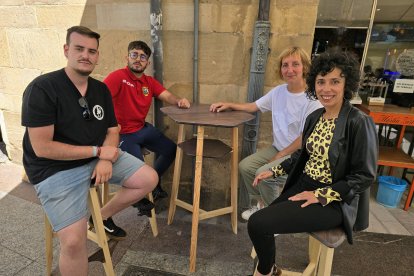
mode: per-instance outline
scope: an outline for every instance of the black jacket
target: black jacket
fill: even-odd
[[[377,168],[378,148],[378,137],[376,131],[375,125],[372,118],[351,105],[349,102],[345,101],[342,107],[337,120],[331,144],[328,152],[330,167],[332,175],[332,189],[338,192],[342,199],[341,204],[343,215],[343,227],[349,243],[352,244],[352,230],[359,231],[366,229],[369,223],[369,198],[370,194],[369,187],[375,180]],[[298,181],[299,176],[303,173],[305,165],[309,157],[305,147],[305,143],[314,129],[317,122],[324,112],[324,107],[315,111],[308,116],[304,127],[302,145],[302,149],[297,151],[288,159],[280,164],[289,175],[286,184],[282,193],[288,189]]]

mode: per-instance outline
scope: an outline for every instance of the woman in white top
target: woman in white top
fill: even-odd
[[[278,197],[280,188],[284,185],[287,176],[283,176],[273,179],[260,182],[255,188],[252,184],[256,175],[277,165],[288,157],[301,146],[301,135],[306,117],[315,110],[321,107],[319,101],[311,100],[307,98],[305,93],[306,87],[306,81],[305,79],[310,67],[310,59],[308,55],[302,48],[296,47],[292,47],[284,50],[279,57],[279,76],[287,83],[277,86],[255,102],[249,103],[227,103],[223,102],[213,103],[210,107],[210,111],[215,112],[220,112],[226,110],[240,110],[252,113],[258,111],[265,112],[272,111],[273,142],[271,146],[260,150],[242,160],[239,164],[239,169],[242,180],[248,191],[250,198],[257,201],[257,205],[251,207],[242,213],[243,219],[248,220],[251,214],[268,205]]]

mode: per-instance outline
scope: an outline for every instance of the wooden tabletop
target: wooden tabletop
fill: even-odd
[[[255,116],[249,113],[242,111],[238,111],[212,112],[209,111],[210,104],[192,104],[189,109],[182,109],[172,105],[170,106],[163,107],[160,109],[163,113],[167,115],[178,124],[187,124],[209,126],[231,127],[235,127],[243,123],[251,120],[255,118]]]
[[[380,105],[370,105],[363,104],[359,105],[356,105],[357,107],[366,112],[369,113],[373,112],[378,113],[390,113],[404,115],[414,116],[414,111],[410,108],[406,107],[402,107],[395,105],[390,104]]]

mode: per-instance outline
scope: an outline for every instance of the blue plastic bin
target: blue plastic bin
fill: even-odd
[[[405,180],[391,176],[379,176],[378,181],[379,185],[376,199],[378,203],[386,207],[395,208],[399,205],[402,195],[406,189],[407,183]]]

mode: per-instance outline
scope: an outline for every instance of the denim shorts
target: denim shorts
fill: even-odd
[[[98,160],[97,158],[89,163],[72,169],[61,171],[53,175],[34,186],[41,203],[54,231],[56,232],[74,223],[87,216],[88,210],[87,202],[92,173]],[[120,150],[119,158],[113,165],[112,177],[108,182],[121,185],[140,168],[146,163],[127,153]]]

